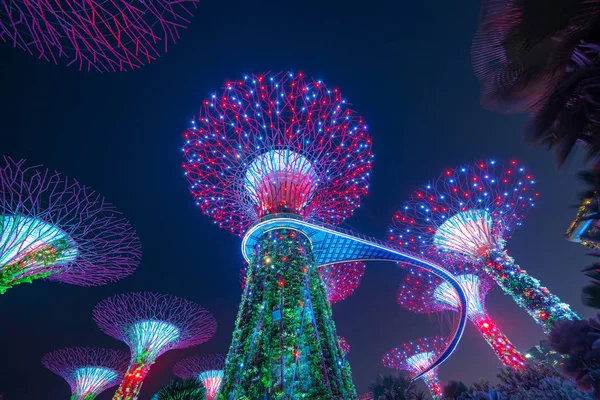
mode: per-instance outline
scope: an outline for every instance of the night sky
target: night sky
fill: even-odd
[[[370,192],[355,215],[342,226],[382,239],[394,211],[415,187],[438,175],[445,168],[482,158],[495,157],[500,160],[514,157],[528,164],[537,179],[540,201],[507,246],[517,262],[584,317],[592,314],[581,305],[580,290],[586,281],[579,271],[589,262],[584,247],[564,241],[563,234],[573,216],[579,184],[574,177],[581,160],[573,160],[558,172],[552,154],[525,144],[522,134],[524,117],[499,115],[483,110],[479,104],[479,89],[470,65],[470,44],[476,28],[479,6],[477,2],[370,2],[345,0],[262,1],[202,1],[189,28],[183,32],[181,40],[156,62],[133,72],[108,74],[88,73],[38,60],[22,51],[0,42],[0,153],[47,166],[98,190],[122,211],[139,233],[143,247],[143,261],[134,276],[105,287],[85,288],[40,281],[11,289],[0,300],[0,392],[6,400],[61,400],[69,397],[69,385],[41,365],[43,354],[61,347],[92,346],[127,349],[123,343],[103,334],[90,318],[93,305],[107,296],[130,291],[159,291],[196,301],[212,312],[220,324],[216,337],[199,347],[167,353],[159,358],[142,389],[141,399],[148,399],[172,377],[172,363],[189,355],[227,351],[240,298],[241,239],[219,229],[195,207],[181,169],[181,135],[202,102],[227,79],[237,79],[248,73],[290,70],[324,80],[328,86],[337,87],[369,125],[375,156]],[[390,263],[370,263],[361,286],[351,298],[332,307],[339,335],[346,337],[352,348],[349,356],[359,394],[367,391],[369,381],[387,370],[380,364],[382,354],[405,341],[442,332],[438,318],[411,314],[396,305],[395,294],[403,272]],[[473,328],[469,326],[455,355],[439,369],[441,379],[471,382],[481,377],[493,379],[500,362]],[[488,297],[489,312],[517,347],[525,351],[543,338],[542,329],[497,288]],[[109,399],[113,391],[108,391],[99,399]]]

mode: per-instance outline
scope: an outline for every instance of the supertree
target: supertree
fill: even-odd
[[[482,270],[470,264],[455,264],[449,270],[455,274],[467,296],[468,304],[468,318],[490,346],[503,364],[513,369],[524,370],[526,363],[525,359],[501,331],[489,315],[485,306],[485,298],[494,285],[493,280]],[[424,314],[449,310],[457,310],[460,303],[456,291],[446,282],[427,272],[411,269],[404,277],[398,289],[397,298],[399,304],[407,310]]]
[[[179,377],[185,379],[192,377],[197,378],[204,386],[206,390],[206,396],[207,400],[215,400],[222,383],[223,375],[223,370],[225,363],[225,356],[220,354],[209,354],[211,355],[195,356],[186,358],[176,363],[173,368],[174,374]]]
[[[473,263],[480,267],[495,280],[497,284],[534,318],[548,332],[556,320],[567,319],[578,319],[577,315],[524,270],[519,267],[505,249],[505,242],[533,206],[538,195],[533,189],[534,179],[526,169],[515,161],[503,166],[498,165],[493,159],[445,171],[439,178],[419,188],[395,215],[389,233],[389,239],[402,246],[451,262],[462,262]]]
[[[139,239],[130,225],[101,195],[75,181],[43,168],[26,166],[25,161],[15,161],[5,157],[0,167],[0,294],[17,284],[44,279],[82,286],[103,285],[130,275],[140,262],[141,250]]]
[[[71,388],[71,400],[93,400],[102,392],[119,384],[123,377],[127,364],[127,354],[121,351],[105,349],[82,347],[58,349],[44,356],[42,362],[46,368],[65,379]]]
[[[198,118],[184,134],[184,169],[198,207],[219,226],[243,237],[251,225],[279,213],[298,219],[320,223],[338,224],[351,215],[367,191],[372,160],[371,145],[363,120],[352,111],[337,89],[329,89],[322,82],[308,79],[302,74],[281,73],[247,76],[243,80],[227,82],[224,90],[204,102]],[[344,363],[323,281],[314,263],[313,249],[309,237],[299,230],[287,227],[268,231],[258,240],[250,266],[225,369],[224,384],[220,397],[224,399],[304,396],[308,398],[356,398],[348,363]]]
[[[486,0],[482,2],[479,26],[472,47],[474,71],[481,84],[483,107],[502,112],[528,112],[532,114],[530,130],[533,139],[557,147],[559,164],[563,162],[575,144],[579,142],[588,144],[591,155],[597,156],[600,149],[600,113],[598,107],[600,93],[598,89],[600,64],[600,4],[596,1],[565,1],[543,2],[531,0]]]
[[[382,362],[384,366],[389,368],[407,371],[412,374],[417,375],[428,369],[435,359],[437,355],[445,346],[444,339],[436,336],[435,337],[423,338],[403,344],[400,348],[394,348],[384,355]],[[439,381],[437,367],[423,375],[423,379],[431,395],[434,400],[441,400],[443,391],[442,387]]]
[[[69,65],[74,64],[81,70],[97,70],[103,72],[125,71],[137,68],[154,60],[173,43],[179,38],[179,31],[189,23],[198,0],[156,0],[149,2],[133,2],[129,0],[98,0],[78,1],[56,0],[1,0],[0,5],[0,39],[41,59],[55,63],[63,61]]]
[[[215,334],[217,324],[212,315],[202,307],[190,301],[172,296],[145,292],[138,292],[118,295],[103,300],[93,309],[93,317],[98,326],[107,334],[126,343],[131,350],[131,360],[124,379],[113,398],[115,400],[137,400],[142,384],[153,364],[159,356],[170,350],[190,347],[206,342]]]

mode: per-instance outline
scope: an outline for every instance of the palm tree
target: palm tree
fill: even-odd
[[[562,367],[562,373],[565,377],[574,381],[579,389],[589,392],[593,392],[595,396],[600,397],[600,322],[598,317],[585,320],[569,321],[567,320],[558,322],[550,334],[548,342],[551,347],[556,351],[569,357],[564,359]]]
[[[373,394],[373,398],[376,400],[412,400],[417,391],[412,384],[412,381],[409,375],[401,372],[395,375],[380,375],[370,384],[369,389]]]
[[[469,392],[469,388],[463,382],[459,381],[450,381],[444,388],[443,393],[445,399],[450,400],[455,400],[459,399],[462,394]]]
[[[206,400],[206,391],[202,383],[195,378],[185,379],[176,378],[157,392],[151,400]]]

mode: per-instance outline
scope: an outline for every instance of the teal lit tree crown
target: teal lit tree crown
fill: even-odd
[[[168,350],[193,346],[206,342],[215,334],[217,325],[213,316],[202,307],[190,301],[172,296],[154,293],[141,292],[118,295],[105,299],[96,306],[93,311],[94,320],[101,329],[109,335],[128,344],[131,350],[133,360],[152,360]]]
[[[89,396],[94,397],[103,391],[119,384],[123,377],[127,364],[128,358],[126,353],[116,350],[80,347],[57,350],[44,356],[42,362],[46,368],[65,379],[70,386],[72,394],[78,398]]]

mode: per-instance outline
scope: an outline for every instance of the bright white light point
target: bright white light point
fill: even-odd
[[[479,258],[483,254],[493,247],[495,242],[492,232],[492,218],[489,212],[482,210],[469,210],[455,214],[439,226],[434,236],[434,244],[439,248],[446,251],[455,252],[475,258]]]

